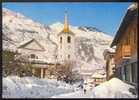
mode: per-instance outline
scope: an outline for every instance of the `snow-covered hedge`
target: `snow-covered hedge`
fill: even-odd
[[[48,98],[54,95],[56,95],[66,93],[72,92],[74,91],[73,87],[68,84],[66,84],[66,83],[55,80],[41,79],[34,77],[22,77],[22,78],[15,76],[8,76],[10,77],[3,78],[3,90],[2,94],[3,98]]]

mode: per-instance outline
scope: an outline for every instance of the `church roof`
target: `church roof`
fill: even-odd
[[[74,33],[69,29],[69,25],[68,20],[67,11],[65,14],[64,25],[64,27],[62,31],[58,34],[58,36],[62,34],[69,34],[74,35]]]
[[[70,30],[66,33],[64,32],[64,28],[58,35],[58,36],[62,34],[67,34],[76,35]]]
[[[39,45],[42,50],[46,50],[45,49],[38,41],[33,38],[33,39],[30,40],[25,42],[18,46],[20,47],[17,48],[23,48],[34,41],[38,44],[36,45]]]

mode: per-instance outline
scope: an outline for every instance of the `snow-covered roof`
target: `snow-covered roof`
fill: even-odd
[[[90,77],[95,78],[105,78],[106,76],[106,74],[103,75],[97,72],[95,73]]]
[[[89,73],[81,72],[81,75],[92,75],[92,73]]]
[[[108,51],[111,52],[115,52],[115,49],[113,48],[108,48]]]
[[[113,40],[112,44],[111,42],[111,47],[118,45],[117,44],[124,35],[125,34],[123,34],[126,29],[127,29],[129,25],[132,21],[132,20],[137,18],[138,14],[137,5],[137,3],[134,3],[128,7],[126,14],[123,19],[117,32],[114,39]]]
[[[100,70],[96,70],[96,72],[90,77],[95,78],[105,78],[106,77],[105,70],[103,69],[98,69]]]
[[[113,54],[115,53],[115,49],[113,48],[108,48],[104,50],[103,55],[105,59],[106,55]]]
[[[129,10],[133,10],[137,8],[137,3],[134,3],[130,5],[127,9]]]
[[[55,45],[52,43],[50,43],[52,42],[45,39],[41,39],[41,40],[34,38],[35,39],[31,39],[21,42],[19,46],[20,47],[22,47],[23,45],[23,47],[29,44],[34,41],[39,45],[39,48],[40,46],[42,51],[43,49],[44,53],[40,54],[43,56],[45,62],[50,63],[55,63],[55,53],[57,52],[54,52],[55,48]]]
[[[24,44],[32,40],[33,39],[27,39],[19,43],[19,46]]]
[[[115,53],[115,49],[113,48],[108,48],[104,50],[104,52]]]
[[[37,40],[33,38],[34,39],[29,40],[28,42],[24,42],[24,45],[22,42],[22,46],[21,44],[18,48],[21,48],[33,42],[34,40],[36,44],[37,42],[37,44],[42,50],[46,50],[45,49]]]

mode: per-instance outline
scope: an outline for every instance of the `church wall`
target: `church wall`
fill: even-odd
[[[36,57],[37,55],[38,59],[46,59],[42,56],[45,54],[44,51],[31,50],[23,48],[17,50],[22,54],[20,55],[28,55],[35,54]]]
[[[58,37],[59,41],[59,47],[58,52],[59,50],[59,60],[70,60],[68,59],[73,60],[74,59],[75,53],[75,49],[74,51],[75,46],[74,42],[75,40],[74,36],[68,33],[66,33],[68,34],[64,33],[62,34]],[[71,41],[69,44],[67,41],[67,37],[70,36],[71,37]],[[62,43],[60,43],[60,37],[62,37]],[[70,58],[68,58],[68,55],[70,55]]]

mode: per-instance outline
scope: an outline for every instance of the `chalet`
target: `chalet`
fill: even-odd
[[[98,72],[95,72],[91,77],[93,81],[93,84],[96,86],[106,81],[106,75]]]
[[[106,79],[108,80],[112,78],[113,76],[114,78],[115,65],[114,58],[115,54],[115,50],[114,49],[108,50],[110,49],[106,49],[106,51],[105,49],[103,53],[104,57],[104,60],[106,60],[106,68],[105,66],[106,70]]]
[[[116,67],[116,76],[123,80],[124,81],[131,84],[136,85],[137,85],[137,53],[137,39],[138,35],[137,26],[138,19],[137,21],[138,13],[137,3],[131,4],[127,11],[125,17],[124,17],[122,22],[120,26],[112,43],[111,46],[112,47],[116,46],[116,50],[114,58]]]
[[[106,75],[104,71],[104,69],[96,69],[93,73],[89,72],[91,73],[87,73],[87,72],[82,74],[83,76],[84,82],[84,83],[87,87],[88,89],[91,88],[89,89],[93,88],[93,87],[98,85],[104,82],[105,80],[106,82]],[[91,71],[92,71],[92,70],[91,69]],[[84,74],[85,75],[83,75],[83,74]]]

